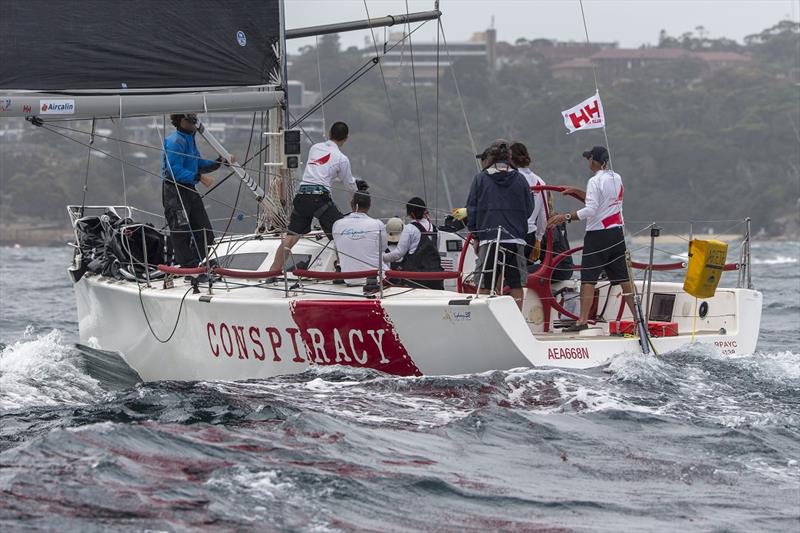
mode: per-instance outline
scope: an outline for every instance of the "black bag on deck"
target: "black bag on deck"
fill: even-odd
[[[552,228],[553,247],[552,249],[553,257],[570,249],[570,245],[567,236],[566,227],[566,223],[562,223]],[[571,279],[573,274],[574,264],[571,254],[558,264],[552,275],[552,281],[563,281]],[[545,235],[541,248],[543,254],[547,244],[547,236]]]
[[[441,259],[438,249],[438,233],[435,229],[429,233],[419,222],[415,221],[411,223],[420,231],[420,240],[416,250],[413,254],[409,253],[404,257],[401,263],[401,270],[412,272],[442,272]],[[443,280],[406,280],[406,285],[417,287],[421,286],[433,289],[443,290]]]

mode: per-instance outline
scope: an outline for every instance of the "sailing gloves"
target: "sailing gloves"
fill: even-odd
[[[355,182],[357,189],[357,191],[362,192],[366,192],[369,188],[369,187],[368,183],[364,180],[360,179],[356,179]]]

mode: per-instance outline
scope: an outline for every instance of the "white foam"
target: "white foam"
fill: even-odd
[[[768,265],[791,264],[798,263],[799,259],[796,257],[785,256],[781,255],[777,255],[776,257],[770,258],[764,258],[752,257],[752,264],[761,265],[759,264]]]
[[[88,402],[103,392],[98,382],[80,368],[78,356],[69,346],[64,344],[62,332],[55,330],[43,335],[34,336],[32,328],[28,327],[21,340],[8,346],[0,352],[0,409],[6,410],[39,405],[52,405]]]

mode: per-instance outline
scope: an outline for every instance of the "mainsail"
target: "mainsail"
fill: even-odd
[[[280,77],[280,62],[277,53],[280,33],[280,0],[148,0],[132,3],[119,0],[84,0],[80,1],[28,0],[4,3],[0,23],[0,94],[3,101],[2,116],[60,115],[55,118],[72,118],[158,114],[168,111],[186,112],[262,110],[279,104],[280,98],[274,92],[249,90],[252,96],[231,95],[231,87],[246,93],[248,88],[263,86]],[[204,98],[196,93],[212,95]]]

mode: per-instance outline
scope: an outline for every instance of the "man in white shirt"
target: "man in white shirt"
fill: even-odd
[[[580,317],[574,326],[564,329],[567,333],[587,329],[590,311],[594,296],[594,288],[601,272],[605,271],[611,284],[620,284],[623,290],[623,296],[633,316],[637,316],[634,308],[633,287],[628,273],[623,225],[622,206],[624,189],[620,175],[607,168],[609,157],[608,149],[601,146],[596,146],[581,155],[588,160],[589,168],[594,174],[589,180],[586,191],[569,186],[562,194],[575,194],[585,201],[585,208],[569,213],[553,215],[548,222],[549,227],[574,220],[586,220],[587,225],[582,256],[581,273]]]
[[[438,232],[430,220],[424,200],[418,197],[414,197],[409,200],[406,206],[409,223],[405,225],[396,249],[384,255],[384,262],[391,263],[401,261],[398,269],[415,272],[442,272],[441,259],[438,250]],[[416,280],[407,284],[414,287],[420,286],[440,290],[444,289],[443,280]]]
[[[286,250],[290,250],[304,234],[310,232],[313,219],[317,218],[323,230],[330,240],[332,225],[343,216],[331,199],[332,182],[339,179],[349,191],[367,190],[368,186],[365,181],[356,179],[352,174],[348,157],[339,148],[348,140],[349,128],[344,122],[335,122],[330,128],[328,141],[315,144],[310,149],[302,180],[293,201],[293,207],[288,228],[289,233],[276,253],[270,270],[279,270],[283,266]]]
[[[370,270],[386,270],[385,266],[379,267],[383,251],[388,243],[388,236],[383,222],[368,216],[368,211],[371,205],[371,199],[368,193],[359,191],[354,194],[351,203],[352,212],[335,222],[332,227],[333,240],[339,257],[340,266],[342,273]],[[362,285],[366,282],[364,278],[345,279],[348,285]]]
[[[547,223],[545,205],[545,192],[540,192],[533,193],[534,211],[528,219],[528,231],[525,238],[526,244],[525,253],[530,265],[539,258],[542,238],[545,232]],[[529,167],[532,163],[532,159],[526,146],[520,142],[513,142],[510,147],[512,156],[512,162],[526,179],[530,187],[546,185],[544,180],[533,172]]]

